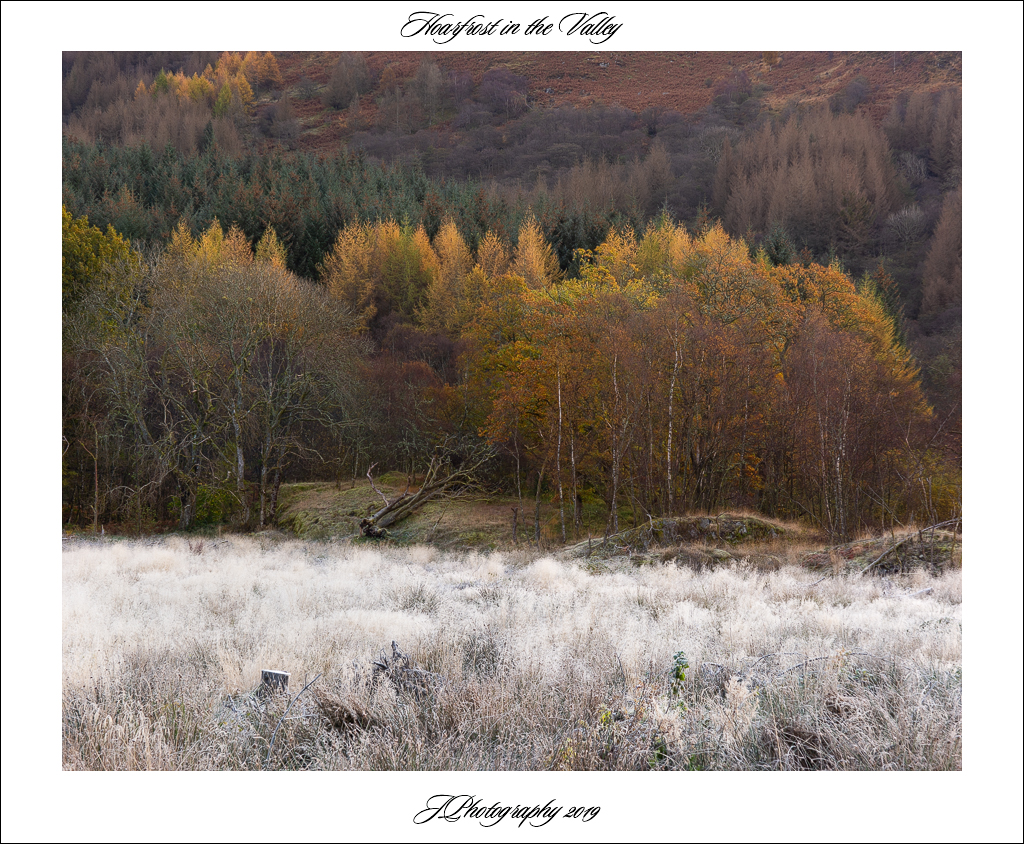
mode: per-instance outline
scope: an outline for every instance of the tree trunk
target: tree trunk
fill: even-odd
[[[559,505],[559,510],[562,540],[563,544],[567,541],[566,533],[563,488],[561,469],[561,452],[563,417],[562,410],[561,389],[560,370],[557,377],[558,421],[557,443],[556,450],[556,472],[558,483]]]
[[[543,474],[546,467],[546,459],[541,468],[538,475],[535,503],[535,539],[538,549],[540,548],[541,540],[540,509],[541,509],[541,494]]]
[[[98,533],[98,506],[99,492],[98,469],[98,455],[99,449],[98,428],[94,422],[95,443],[94,464],[94,510],[93,529],[94,533]]]
[[[573,504],[573,517],[574,539],[578,538],[582,515],[581,509],[581,497],[579,493],[578,486],[577,467],[575,455],[575,431],[570,427],[570,451],[571,473]]]
[[[675,350],[675,355],[668,398],[668,428],[666,458],[667,488],[667,515],[671,517],[674,513],[673,494],[672,461],[673,415],[674,394],[679,365],[679,351],[677,346]]]
[[[259,491],[259,528],[261,529],[265,526],[266,506],[266,494],[268,470],[264,459],[262,467],[261,465]]]
[[[276,512],[278,497],[282,480],[282,473],[279,466],[275,472],[275,477],[273,486],[269,511],[269,519],[272,523],[276,521]]]
[[[519,449],[518,434],[515,441],[516,473],[516,483],[518,504],[517,511],[517,521],[518,519],[518,512],[522,512],[523,506],[523,501],[521,477],[520,454]],[[515,529],[513,531],[513,537],[517,544]]]
[[[187,530],[192,526],[196,512],[199,469],[195,445],[193,442],[189,451],[190,467],[187,472],[180,473],[178,479],[180,484],[184,487],[182,497],[182,505],[180,521],[180,529]]]
[[[614,406],[612,428],[612,480],[611,517],[612,533],[618,533],[618,503],[617,499],[619,480],[619,464],[620,460],[619,453],[621,445],[618,435],[619,411],[619,394],[617,378],[617,354],[613,360],[613,372]]]
[[[238,417],[239,408],[238,409],[237,401],[232,413],[232,421],[236,443],[236,486],[238,497],[242,507],[242,525],[247,525],[251,516],[249,504],[245,488],[245,465],[240,423]]]

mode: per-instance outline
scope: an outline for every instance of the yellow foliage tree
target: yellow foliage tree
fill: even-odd
[[[523,222],[520,228],[511,271],[523,277],[528,286],[534,289],[542,289],[560,279],[561,275],[557,259],[551,247],[544,238],[537,220],[532,215]]]
[[[222,85],[213,108],[213,113],[215,117],[220,117],[228,115],[232,109],[233,98],[230,84],[226,83]]]
[[[272,53],[268,51],[261,56],[259,62],[259,68],[263,84],[269,87],[275,88],[282,85],[283,81],[276,57]]]
[[[450,219],[445,221],[434,240],[433,247],[437,260],[437,267],[427,293],[427,303],[423,316],[424,325],[433,330],[447,333],[457,337],[468,320],[474,303],[467,295],[464,279],[473,266],[472,254],[455,225]]]
[[[238,93],[240,103],[242,107],[247,113],[251,112],[254,99],[254,95],[251,87],[243,74],[239,74],[234,78],[235,87]]]
[[[183,88],[186,92],[188,97],[194,102],[212,102],[214,91],[214,87],[211,81],[204,76],[194,75],[187,80]]]
[[[595,254],[597,265],[606,268],[620,286],[635,278],[640,274],[637,261],[638,257],[638,246],[633,229],[628,226],[621,230],[614,228],[610,231],[605,241],[596,249]]]
[[[268,227],[257,244],[255,254],[256,261],[272,265],[282,270],[286,270],[287,252],[283,244],[278,237],[273,227]]]
[[[490,278],[498,278],[506,274],[511,266],[511,260],[508,249],[504,241],[493,231],[489,230],[480,244],[477,251],[477,264],[485,275]]]
[[[408,319],[420,312],[437,267],[437,259],[424,228],[404,229],[392,220],[368,224],[356,224],[341,231],[334,247],[321,266],[321,276],[332,295],[343,301],[357,318],[361,329],[367,330],[375,319],[394,312]]]
[[[238,73],[242,65],[242,56],[238,53],[224,51],[219,58],[215,69],[219,72],[224,71],[228,76],[233,76]]]

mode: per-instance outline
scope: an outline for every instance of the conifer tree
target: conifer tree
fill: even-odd
[[[237,74],[233,79],[239,98],[239,102],[243,110],[247,113],[251,113],[252,108],[254,101],[254,94],[246,78],[243,74]]]
[[[229,115],[232,107],[233,99],[230,84],[225,83],[221,88],[214,106],[213,113],[215,117],[223,117]]]
[[[423,317],[424,325],[436,331],[442,331],[457,337],[468,320],[472,305],[465,288],[465,277],[473,266],[472,256],[456,226],[450,219],[446,219],[433,242],[433,249],[437,258],[437,267],[427,293],[427,303]]]
[[[259,71],[263,84],[269,88],[274,89],[280,88],[283,84],[282,76],[278,64],[277,60],[273,53],[268,51],[261,56],[259,60]]]
[[[281,270],[287,270],[287,252],[277,235],[273,227],[268,227],[257,244],[255,254],[256,261],[270,264]]]
[[[528,286],[534,289],[542,289],[560,279],[560,271],[557,259],[551,247],[544,238],[537,220],[532,215],[525,220],[520,228],[512,266],[512,271],[523,278]]]
[[[962,275],[962,187],[946,195],[939,220],[932,238],[923,267],[923,292],[922,309],[925,314],[936,314],[959,301],[961,297]]]
[[[477,264],[488,278],[496,279],[504,275],[509,271],[511,264],[508,248],[501,238],[492,230],[488,230],[477,250]]]

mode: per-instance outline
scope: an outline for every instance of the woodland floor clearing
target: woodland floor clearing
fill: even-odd
[[[668,561],[638,566],[621,556],[590,563],[522,552],[457,554],[432,548],[310,542],[255,536],[218,540],[66,541],[63,554],[63,768],[68,769],[540,770],[545,769],[959,769],[961,765],[961,571],[882,576],[808,571],[785,560],[770,572],[741,558],[702,570]],[[262,668],[291,672],[288,694],[256,696]]]

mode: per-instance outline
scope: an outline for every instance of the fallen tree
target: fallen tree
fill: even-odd
[[[422,484],[413,494],[408,487],[399,497],[391,501],[378,489],[371,474],[376,464],[370,466],[367,473],[371,486],[384,502],[384,507],[361,521],[360,526],[363,536],[370,538],[386,538],[388,534],[387,528],[410,516],[430,501],[454,490],[471,486],[476,482],[476,472],[490,459],[491,451],[487,448],[480,446],[469,449],[468,453],[457,452],[448,440],[436,447]]]

